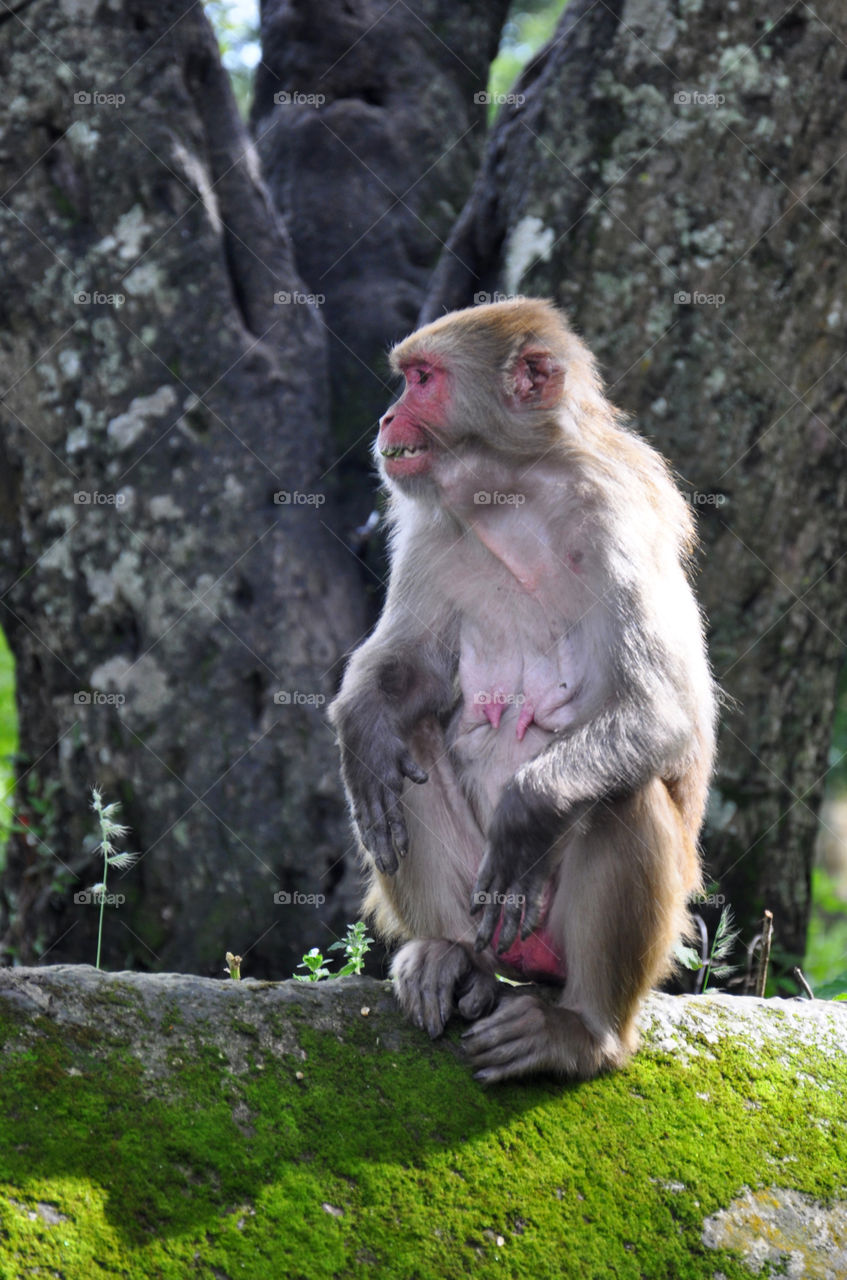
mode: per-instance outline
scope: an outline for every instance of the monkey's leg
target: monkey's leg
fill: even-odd
[[[685,904],[691,843],[677,811],[662,782],[655,780],[637,794],[620,800],[599,802],[592,812],[588,832],[573,835],[564,851],[558,889],[545,927],[561,941],[567,970],[566,987],[555,1005],[532,993],[507,997],[491,1015],[476,1023],[463,1037],[478,1079],[489,1082],[542,1072],[583,1079],[623,1063],[636,1046],[635,1015],[649,988],[668,971],[672,947],[686,926]]]
[[[434,1036],[440,1035],[455,1008],[466,1018],[475,1019],[493,1010],[502,988],[493,975],[493,956],[477,956],[473,948],[476,927],[469,914],[470,893],[484,846],[484,838],[457,778],[439,726],[430,721],[420,726],[409,749],[430,777],[423,786],[407,785],[402,800],[409,838],[409,850],[392,877],[375,872],[364,907],[384,935],[409,939],[395,956],[391,969],[396,997],[412,1023]]]

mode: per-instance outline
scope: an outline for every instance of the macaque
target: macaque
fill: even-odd
[[[700,884],[698,841],[713,758],[715,701],[700,614],[685,572],[694,537],[691,514],[660,455],[628,429],[604,396],[592,356],[553,304],[526,298],[446,314],[396,345],[390,358],[406,389],[381,419],[375,453],[390,499],[391,575],[383,613],[372,635],[353,654],[330,715],[340,742],[343,777],[370,878],[365,908],[384,937],[404,943],[391,964],[396,993],[411,1021],[435,1038],[455,1012],[472,1023],[463,1040],[478,1079],[489,1082],[543,1072],[582,1080],[622,1064],[636,1045],[635,1019],[642,997],[670,969],[673,945],[687,928],[686,899]],[[498,973],[528,985],[513,988],[497,980]]]

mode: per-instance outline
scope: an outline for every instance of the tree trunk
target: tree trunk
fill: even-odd
[[[667,0],[572,1],[555,39],[527,69],[516,90],[526,101],[500,116],[483,171],[438,268],[423,318],[469,303],[481,291],[552,295],[569,311],[602,363],[614,398],[671,460],[698,514],[703,550],[696,584],[710,620],[712,662],[726,694],[718,772],[705,840],[707,864],[751,937],[763,906],[772,909],[781,953],[802,954],[809,907],[809,871],[847,621],[847,471],[841,415],[845,401],[847,171],[841,161],[847,97],[847,16],[836,0],[792,6],[775,22],[714,0],[676,5]]]
[[[374,500],[369,449],[373,424],[393,397],[386,349],[413,329],[433,270],[449,232],[470,191],[484,151],[486,123],[485,89],[509,0],[475,0],[458,6],[450,0],[367,0],[354,6],[305,0],[267,0],[262,13],[263,60],[257,72],[253,118],[264,175],[292,237],[298,266],[310,292],[318,297],[329,335],[331,415],[341,457],[333,475],[344,479],[342,496],[353,524],[366,517]]]
[[[102,877],[91,839],[90,786],[123,803],[128,847],[144,854],[135,869],[108,882],[126,901],[108,912],[103,955],[109,965],[218,971],[228,949],[245,955],[244,973],[286,975],[305,945],[327,943],[356,910],[357,886],[333,740],[319,708],[337,685],[340,657],[364,629],[355,567],[322,506],[328,443],[325,342],[316,308],[274,300],[302,292],[288,241],[261,183],[201,6],[119,2],[29,7],[23,21],[7,14],[0,30],[7,101],[2,158],[2,435],[0,507],[2,623],[17,659],[22,767],[15,809],[28,831],[14,837],[4,878],[6,950],[18,959],[94,959],[97,909],[73,897]]]

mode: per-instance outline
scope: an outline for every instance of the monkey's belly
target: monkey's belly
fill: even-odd
[[[466,728],[463,709],[459,708],[448,735],[450,758],[460,785],[472,808],[482,832],[486,831],[504,788],[521,766],[541,753],[551,740],[552,734],[532,723],[520,740],[516,734],[517,713],[513,708],[496,729],[486,722]]]

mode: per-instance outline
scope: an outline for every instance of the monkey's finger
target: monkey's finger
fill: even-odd
[[[470,911],[472,916],[477,915],[489,901],[490,892],[493,880],[493,869],[487,853],[481,862],[471,896]]]
[[[489,899],[485,906],[483,917],[478,929],[474,946],[475,952],[481,952],[490,944],[501,914],[501,904],[497,899],[498,895],[486,895]]]
[[[525,940],[530,934],[535,932],[540,926],[544,908],[544,885],[543,881],[527,890],[526,899],[526,905],[521,932],[521,938]]]
[[[393,850],[399,860],[407,855],[409,842],[407,826],[403,817],[399,815],[388,815],[387,820],[389,834]]]
[[[388,815],[384,808],[377,805],[378,812],[369,829],[369,840],[367,847],[373,858],[377,868],[382,874],[389,875],[395,874],[399,865],[398,855],[395,849]]]
[[[503,910],[503,921],[496,947],[497,954],[501,955],[508,951],[516,940],[520,926],[523,901],[522,895],[517,891],[518,886],[512,886],[507,897],[507,901]]]
[[[398,766],[402,775],[417,784],[422,784],[428,781],[429,774],[422,768],[417,763],[408,752],[403,752],[400,756],[398,762]]]

